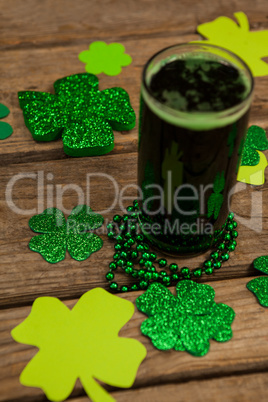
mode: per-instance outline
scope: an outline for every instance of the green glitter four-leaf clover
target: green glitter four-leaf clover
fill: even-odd
[[[5,122],[0,122],[0,140],[2,140],[8,138],[13,132],[13,130],[9,123]],[[5,118],[10,112],[9,110],[4,104],[0,103],[0,119]]]
[[[55,95],[50,93],[30,91],[20,92],[18,94],[20,106],[23,111],[25,123],[35,140],[40,141],[50,141],[55,140],[62,136],[64,152],[68,155],[77,157],[99,155],[105,154],[111,151],[114,146],[114,140],[113,129],[118,131],[129,130],[135,126],[135,114],[130,104],[129,97],[126,91],[119,87],[109,88],[102,91],[98,91],[98,79],[95,75],[85,73],[68,76],[58,80],[54,83]]]
[[[258,164],[260,160],[260,155],[256,150],[262,151],[268,149],[268,142],[265,130],[258,126],[252,125],[254,126],[250,126],[247,132],[242,153],[241,162],[241,166],[254,166]]]
[[[29,221],[29,225],[32,230],[42,234],[32,238],[29,243],[29,248],[33,251],[40,253],[47,262],[53,263],[57,263],[65,258],[67,248],[70,255],[73,259],[81,261],[87,259],[92,253],[97,251],[102,247],[103,243],[102,239],[90,231],[99,228],[103,223],[103,217],[93,212],[91,208],[85,205],[77,205],[72,211],[66,222],[64,215],[58,208],[48,208],[43,213],[33,216]]]
[[[214,213],[214,219],[217,219],[218,216],[224,199],[223,195],[221,193],[224,189],[225,183],[224,172],[220,173],[218,172],[215,177],[213,185],[213,192],[210,196],[208,200],[208,215],[209,219]]]
[[[119,43],[115,43],[107,44],[102,41],[96,41],[91,43],[88,50],[82,51],[79,55],[79,60],[86,63],[85,70],[90,73],[97,74],[103,73],[110,76],[115,76],[121,73],[121,67],[131,65],[132,59],[129,55],[125,53],[125,49],[123,45]]]
[[[259,277],[254,279],[247,283],[247,287],[250,291],[254,293],[258,300],[261,305],[265,307],[268,307],[268,277]],[[254,260],[253,264],[255,269],[259,270],[259,271],[268,275],[268,256],[261,256]]]
[[[144,294],[136,299],[136,304],[138,309],[150,317],[141,324],[141,332],[145,335],[151,338],[152,343],[157,349],[164,350],[174,349],[180,351],[186,351],[196,356],[204,356],[208,351],[210,346],[209,341],[211,339],[221,342],[231,339],[232,335],[231,324],[234,320],[235,314],[232,308],[224,304],[216,304],[214,300],[215,292],[213,288],[208,285],[199,284],[189,280],[183,280],[176,285],[177,297],[174,297],[166,287],[159,283],[153,283]]]

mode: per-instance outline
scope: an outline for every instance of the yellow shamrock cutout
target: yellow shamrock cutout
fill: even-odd
[[[199,25],[197,30],[200,34],[209,39],[202,41],[196,41],[193,43],[205,43],[219,46],[229,50],[236,54],[245,61],[251,70],[252,73],[255,77],[268,75],[268,64],[260,59],[268,56],[268,30],[264,31],[249,32],[249,25],[247,17],[243,12],[234,13],[239,25],[229,18],[221,16],[213,21]]]
[[[59,299],[51,297],[38,297],[33,304],[31,312],[27,318],[11,332],[12,337],[18,342],[39,347],[39,351],[22,372],[20,380],[23,385],[42,388],[50,401],[62,401],[70,395],[78,377],[89,397],[94,401],[108,402],[114,400],[100,385],[95,379],[110,385],[127,388],[133,385],[139,365],[146,356],[146,348],[137,340],[125,338],[118,336],[119,331],[128,321],[134,313],[134,305],[130,302],[113,295],[100,288],[96,288],[83,295],[71,311]]]
[[[241,166],[241,164],[238,171],[237,180],[237,181],[253,185],[260,185],[264,184],[265,180],[264,172],[266,167],[268,166],[267,160],[264,154],[256,149],[260,157],[260,160],[258,164],[254,166]]]

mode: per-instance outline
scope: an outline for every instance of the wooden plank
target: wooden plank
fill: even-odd
[[[185,383],[189,381],[206,380],[223,376],[251,374],[257,371],[267,372],[268,368],[268,310],[260,306],[256,300],[254,295],[246,289],[247,278],[243,278],[210,283],[216,291],[216,301],[227,304],[235,310],[236,317],[232,326],[233,330],[233,339],[225,344],[212,341],[209,353],[201,358],[194,357],[184,352],[168,351],[162,352],[155,349],[148,338],[141,335],[139,327],[146,316],[137,311],[129,322],[120,332],[120,336],[136,338],[146,346],[148,354],[146,358],[139,368],[134,388],[138,388],[173,383]],[[42,392],[38,389],[23,387],[19,382],[19,374],[36,352],[36,348],[16,343],[11,339],[10,330],[24,320],[30,311],[30,307],[0,310],[1,333],[0,346],[0,386],[1,392],[0,401],[19,400],[23,402],[45,400]],[[241,394],[246,395],[242,388],[243,384],[248,383],[251,396],[254,389],[254,376],[250,383],[244,379],[241,383],[238,376],[237,385],[241,384]],[[263,391],[263,387],[267,385],[266,381],[255,382],[256,395],[261,398]],[[140,291],[130,294],[119,295],[133,302],[140,293]],[[195,390],[200,382],[200,390],[207,388],[199,381],[192,387],[189,382],[188,394]],[[214,391],[219,390],[225,385],[211,385],[211,398]],[[83,395],[80,384],[77,385],[74,395]],[[71,308],[75,304],[76,300],[70,300],[65,303]],[[226,395],[231,394],[231,389],[235,380],[229,379],[230,392]],[[182,385],[182,390],[187,389],[187,384]],[[115,394],[121,401],[120,396],[121,391]],[[236,395],[240,395],[236,389]]]
[[[1,36],[0,45],[31,46],[56,42],[67,42],[72,43],[86,37],[94,40],[101,38],[112,40],[129,36],[139,37],[141,36],[170,35],[174,33],[180,35],[184,33],[193,33],[199,23],[210,21],[222,15],[233,17],[233,12],[243,10],[249,17],[251,28],[256,29],[263,29],[268,26],[266,17],[267,11],[267,4],[266,0],[261,0],[254,4],[248,1],[236,0],[232,5],[219,1],[211,2],[207,0],[198,1],[190,0],[186,2],[175,2],[171,0],[164,2],[156,2],[152,0],[140,0],[133,2],[125,2],[121,0],[106,0],[101,2],[93,1],[77,0],[75,4],[70,0],[63,0],[55,2],[51,0],[41,3],[36,0],[27,0],[18,4],[17,0],[12,0],[7,4],[2,0],[1,5],[2,15],[0,32]]]
[[[88,38],[77,45],[68,47],[58,46],[51,48],[12,50],[3,53],[0,73],[2,80],[0,92],[0,100],[10,108],[11,114],[4,120],[11,124],[14,130],[14,134],[6,140],[1,142],[1,152],[0,165],[4,166],[10,163],[17,163],[68,158],[64,153],[61,139],[56,141],[45,143],[34,141],[29,131],[25,126],[22,112],[18,104],[17,91],[30,90],[53,92],[53,83],[59,78],[84,71],[84,64],[78,60],[78,54],[88,46]],[[121,75],[114,77],[109,77],[102,74],[100,78],[100,90],[110,87],[120,86],[127,90],[137,117],[139,113],[139,96],[142,67],[152,54],[160,49],[176,43],[196,39],[196,34],[184,38],[172,37],[155,40],[141,40],[138,47],[135,40],[122,41],[133,60],[131,65],[123,69]],[[111,154],[137,151],[138,122],[136,128],[128,132],[121,133],[115,132],[115,147]],[[29,60],[33,61],[29,68]]]
[[[84,66],[78,59],[78,53],[88,46],[88,38],[67,48],[63,46],[55,46],[51,48],[12,50],[3,52],[0,67],[0,74],[2,78],[0,93],[0,100],[10,108],[11,114],[4,120],[11,124],[14,130],[13,135],[1,143],[1,152],[0,165],[5,166],[11,163],[21,163],[68,158],[64,153],[61,139],[52,142],[44,143],[34,141],[24,122],[23,115],[18,103],[17,92],[24,90],[32,90],[53,92],[53,82],[61,77],[79,72],[83,72]],[[133,58],[133,63],[124,69],[120,75],[115,77],[100,75],[100,89],[116,86],[122,86],[128,92],[137,117],[139,113],[139,96],[142,67],[149,57],[160,49],[178,43],[190,41],[198,38],[197,35],[188,35],[183,37],[179,36],[172,36],[163,38],[139,40],[138,45],[136,40],[124,40],[123,43]],[[268,95],[266,89],[268,82],[268,77],[256,78],[255,96],[252,109],[250,124],[257,124],[268,130],[267,114],[268,116]],[[137,151],[138,118],[136,128],[128,132],[121,133],[115,132],[115,147],[111,154],[133,152]]]
[[[117,392],[110,392],[117,402],[136,402],[137,400],[140,402],[161,402],[165,401],[172,402],[183,402],[187,401],[206,402],[246,402],[253,401],[257,398],[261,402],[267,401],[267,392],[268,382],[267,373],[260,373],[256,374],[240,375],[208,380],[190,381],[184,383],[174,384],[168,384],[138,389],[124,390]],[[86,397],[71,398],[71,402],[86,402],[90,399]]]
[[[66,259],[55,265],[47,263],[38,253],[33,252],[28,249],[28,242],[34,234],[28,227],[28,219],[39,210],[37,199],[44,200],[43,205],[39,205],[41,213],[45,208],[52,206],[65,209],[68,215],[73,207],[86,201],[94,210],[99,212],[112,206],[115,197],[115,204],[111,210],[103,214],[106,221],[110,220],[115,213],[120,212],[119,198],[114,196],[114,188],[112,182],[105,178],[98,176],[91,178],[90,184],[87,188],[87,174],[105,174],[115,179],[120,190],[130,185],[135,186],[125,192],[124,196],[135,197],[137,193],[135,188],[136,178],[137,154],[123,154],[120,158],[116,155],[109,155],[101,157],[74,159],[28,164],[11,165],[0,169],[1,194],[0,209],[2,215],[0,237],[0,305],[7,306],[22,303],[30,303],[39,295],[57,295],[64,298],[70,298],[77,297],[90,288],[98,286],[106,286],[105,274],[114,252],[114,243],[107,239],[106,235],[102,235],[104,242],[103,248],[85,261],[79,262],[74,260],[67,254]],[[241,224],[238,228],[239,232],[238,245],[230,260],[224,263],[223,267],[212,275],[210,280],[215,280],[253,275],[254,271],[251,266],[253,259],[262,254],[268,254],[267,230],[268,226],[268,206],[265,200],[267,184],[257,190],[245,185],[245,190],[235,195],[232,207],[233,211],[238,213],[241,218],[247,219],[246,226]],[[207,256],[200,255],[190,259],[169,259],[170,262],[177,261],[180,267],[185,265],[194,268],[201,264]],[[21,177],[14,185],[11,195],[14,205],[23,210],[17,213],[6,199],[8,183],[15,178]],[[258,225],[262,223],[263,227],[261,231],[257,232],[253,230],[254,226],[249,220],[252,201],[257,210],[252,212]],[[68,189],[68,185],[75,185],[85,197],[79,201],[76,191]],[[118,282],[122,284],[127,282],[127,276],[118,274]],[[26,174],[35,175],[39,172],[39,189],[36,176],[29,178],[22,178]],[[124,200],[124,206],[131,204],[131,200]],[[38,209],[23,215],[25,209],[29,210]],[[88,187],[90,197],[86,197]],[[259,215],[263,207],[263,217]],[[202,280],[208,279],[205,275]]]

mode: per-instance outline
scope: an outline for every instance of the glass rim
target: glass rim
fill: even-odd
[[[175,120],[178,119],[178,126],[182,126],[186,128],[192,128],[195,130],[200,130],[216,128],[228,124],[228,121],[236,120],[244,114],[250,107],[254,86],[254,78],[248,65],[236,54],[226,49],[219,46],[197,42],[193,42],[189,43],[183,43],[170,46],[162,49],[151,56],[144,66],[142,74],[142,81],[141,92],[149,108],[162,119],[176,126]],[[158,100],[155,97],[146,81],[146,73],[151,62],[159,55],[171,49],[181,47],[196,47],[196,46],[214,49],[218,49],[224,53],[231,56],[241,64],[249,75],[249,92],[243,100],[237,104],[229,108],[219,111],[191,111],[187,112],[174,109]],[[229,64],[233,64],[231,60]]]

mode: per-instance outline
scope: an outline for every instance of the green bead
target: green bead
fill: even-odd
[[[139,277],[142,277],[140,278],[144,277],[145,273],[145,270],[141,269],[140,269],[138,273]]]
[[[144,246],[142,244],[138,244],[137,247],[137,251],[142,252],[144,251]]]
[[[152,279],[152,273],[150,272],[146,272],[144,276],[145,279],[148,280]]]
[[[106,275],[106,279],[109,280],[115,279],[114,278],[114,274],[112,272],[108,272]]]
[[[156,261],[157,255],[156,254],[152,252],[151,254],[150,252],[150,258],[149,256],[150,260],[154,261],[155,259]]]
[[[179,275],[174,273],[174,275],[173,273],[171,277],[172,281],[178,281],[179,279]]]
[[[118,289],[118,284],[115,282],[111,282],[109,286],[111,288],[109,289],[116,290]]]
[[[149,245],[145,243],[142,245],[144,246],[144,250],[149,251]]]
[[[139,260],[139,265],[143,266],[145,264],[145,260],[142,258],[140,259]]]
[[[235,229],[237,226],[237,222],[235,221],[233,221],[233,228]]]
[[[123,267],[123,266],[125,263],[126,262],[122,259],[118,259],[117,264],[117,266]]]
[[[155,272],[156,270],[157,269],[153,266],[147,268],[149,272]]]
[[[139,286],[137,284],[133,284],[130,289],[133,291],[135,291],[139,289]]]
[[[234,229],[231,233],[231,236],[234,238],[238,237],[238,232],[235,230]]]
[[[126,267],[125,272],[128,274],[132,274],[133,272],[133,268],[131,267]]]
[[[234,213],[231,212],[230,214],[229,212],[228,219],[232,220],[234,217]]]
[[[108,231],[115,229],[114,228],[114,227],[113,223],[108,223],[106,227]]]
[[[207,268],[211,268],[212,266],[212,261],[210,260],[206,260],[203,264],[203,266]]]
[[[202,269],[200,268],[198,268],[193,271],[193,276],[197,278],[200,278],[202,275]]]
[[[119,228],[120,232],[123,232],[125,229],[125,225],[120,225]]]
[[[130,215],[124,214],[123,217],[123,221],[126,222],[128,221],[130,217],[128,216]]]
[[[149,268],[153,266],[153,262],[151,261],[145,261],[145,264],[144,264],[146,268]]]
[[[162,268],[166,266],[167,264],[167,260],[162,258],[163,259],[160,259],[157,261],[160,267]]]
[[[211,252],[210,257],[214,260],[215,260],[219,257],[219,253],[216,251],[212,253]]]
[[[132,238],[130,238],[127,242],[129,246],[131,246],[135,244],[135,240]]]
[[[157,272],[153,272],[152,275],[152,279],[157,280],[159,279],[159,273]]]
[[[230,241],[231,240],[231,236],[230,233],[226,233],[224,236],[224,240],[226,241]]]
[[[221,257],[222,262],[223,261],[227,261],[229,258],[229,254],[228,253],[224,253]]]
[[[215,261],[213,265],[214,268],[216,269],[220,269],[221,267],[221,262],[219,261]]]
[[[115,237],[115,233],[111,231],[109,232],[108,232],[107,236],[109,237],[107,238],[113,239]]]
[[[113,221],[117,223],[121,222],[122,217],[119,215],[114,215],[113,217]]]
[[[138,278],[139,276],[139,271],[137,269],[133,269],[132,276],[134,278]]]
[[[226,227],[226,228],[228,231],[232,231],[234,227],[233,224],[234,223],[228,223]]]
[[[141,281],[140,284],[139,283],[141,289],[146,289],[148,286],[148,282],[144,281]]]
[[[126,266],[129,267],[133,267],[133,262],[129,261],[127,261]]]
[[[225,243],[220,243],[218,246],[218,250],[224,250],[225,246]]]
[[[164,276],[162,279],[163,283],[166,285],[170,284],[171,278],[171,277],[167,275],[168,276]]]
[[[115,262],[111,262],[109,265],[109,268],[113,270],[114,270],[118,267],[117,266]]]
[[[211,275],[213,273],[214,269],[213,267],[210,267],[205,269],[205,273],[208,275]]]
[[[115,250],[120,251],[122,248],[123,247],[119,244],[115,244],[114,247]]]
[[[175,272],[178,271],[178,265],[174,263],[171,263],[169,266],[169,268],[171,272]]]
[[[132,259],[136,259],[138,256],[138,255],[137,251],[132,251],[131,253],[131,257]]]
[[[119,234],[116,238],[117,243],[120,243],[124,241],[124,238],[120,235]]]
[[[136,236],[136,241],[138,242],[142,242],[144,240],[144,236],[141,234],[140,234]]]
[[[233,239],[232,242],[232,244],[236,246],[237,244],[236,240]]]
[[[125,239],[128,240],[132,239],[132,237],[131,233],[127,232],[125,235]]]
[[[167,272],[164,270],[163,269],[160,273],[161,277],[167,276]]]
[[[123,292],[127,292],[129,290],[128,286],[124,285],[122,287],[121,285],[120,291]]]
[[[191,270],[187,267],[183,267],[181,270],[181,274],[184,276],[185,276],[189,275],[190,271]]]
[[[125,242],[123,246],[125,250],[129,250],[131,247],[132,246],[128,244],[128,240],[127,242]]]
[[[129,206],[126,208],[127,212],[133,212],[134,211],[134,207],[133,206]]]
[[[148,258],[149,260],[150,254],[146,252],[145,252],[142,254],[142,258],[147,260]]]
[[[232,251],[234,251],[236,247],[234,244],[231,244],[227,246],[227,250]]]
[[[133,206],[135,209],[139,209],[139,205],[137,200],[134,200],[133,202]]]
[[[123,258],[127,258],[128,256],[127,252],[125,251],[121,251],[120,253],[120,257]]]
[[[131,232],[134,232],[132,233],[136,232],[137,228],[136,229],[136,225],[131,225],[130,228]]]
[[[113,257],[116,261],[119,257],[120,259],[120,252],[119,254],[118,252],[114,254]]]

